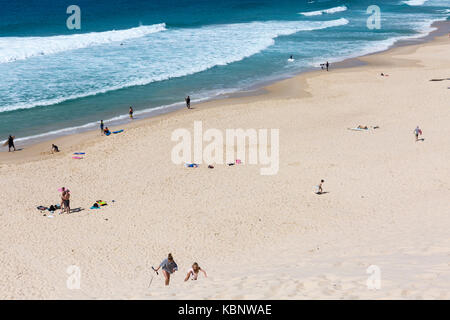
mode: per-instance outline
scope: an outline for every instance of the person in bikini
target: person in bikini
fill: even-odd
[[[193,280],[197,280],[200,272],[201,271],[204,275],[206,279],[207,275],[206,271],[200,268],[197,262],[195,262],[189,270],[186,276],[184,281],[188,281],[189,279]]]

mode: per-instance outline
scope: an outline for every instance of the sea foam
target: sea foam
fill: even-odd
[[[297,13],[306,16],[313,16],[325,14],[331,14],[339,12],[342,12],[347,10],[347,7],[345,6],[337,6],[339,7],[335,7],[327,9],[315,11],[307,12],[303,12]]]
[[[103,32],[96,32],[67,35],[63,35],[44,37],[0,37],[0,63],[6,63],[26,59],[37,56],[48,55],[99,45],[115,42],[121,42],[126,40],[138,38],[150,34],[166,30],[166,25],[162,23],[148,26],[141,26],[124,30],[115,30]]]

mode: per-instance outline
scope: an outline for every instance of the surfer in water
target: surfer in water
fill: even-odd
[[[10,153],[12,147],[13,148],[15,152],[16,150],[14,143],[14,137],[10,135],[9,135],[8,140],[8,144],[9,151]]]

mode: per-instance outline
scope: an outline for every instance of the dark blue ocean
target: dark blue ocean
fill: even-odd
[[[181,104],[187,94],[195,102],[222,96],[316,67],[325,60],[332,62],[387,49],[400,39],[418,39],[432,31],[431,25],[434,21],[449,19],[450,0],[371,1],[361,0],[342,1],[308,0],[141,0],[0,0],[0,140],[12,134],[21,142],[95,128],[100,118],[115,124],[128,121],[126,115],[129,106],[134,106],[138,119]],[[80,7],[80,29],[68,29],[66,21],[70,15],[66,11],[71,4]],[[367,8],[375,3],[380,7],[380,29],[369,29]],[[287,60],[291,54],[295,57],[293,61]]]

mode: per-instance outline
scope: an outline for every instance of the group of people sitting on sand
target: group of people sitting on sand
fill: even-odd
[[[168,286],[170,282],[170,275],[177,271],[178,271],[178,267],[171,253],[169,253],[167,258],[162,261],[157,269],[151,268],[158,274],[159,269],[161,269],[165,279],[165,285]],[[206,271],[199,266],[197,262],[194,262],[192,266],[188,271],[184,280],[184,281],[193,280],[197,280],[201,271],[204,275],[206,279],[207,275]]]

